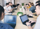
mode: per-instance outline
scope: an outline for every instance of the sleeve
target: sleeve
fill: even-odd
[[[10,5],[8,8],[10,11],[12,9]]]
[[[34,29],[40,29],[40,17],[38,17],[35,25]]]
[[[40,24],[36,24],[34,28],[35,29],[40,29]]]
[[[14,29],[9,25],[8,24],[9,28],[10,29]]]

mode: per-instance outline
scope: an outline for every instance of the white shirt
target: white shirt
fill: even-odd
[[[11,10],[12,9],[10,5],[9,7],[5,6],[4,9],[7,10],[5,12],[5,13],[8,13],[6,12],[7,11]]]
[[[10,11],[12,9],[10,5],[8,8]]]
[[[40,29],[40,14],[37,19],[36,24],[34,28],[35,29]]]

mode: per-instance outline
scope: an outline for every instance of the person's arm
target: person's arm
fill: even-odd
[[[13,9],[10,7],[8,9],[11,13]]]
[[[26,22],[26,26],[27,25],[29,29],[34,29],[31,27],[31,23],[27,22]]]
[[[11,11],[16,8],[16,7],[9,10],[9,11],[13,12]]]
[[[8,10],[12,12],[12,10],[15,8],[8,7]]]
[[[8,11],[5,9],[4,8],[5,12],[9,13],[7,12],[11,12],[9,11]]]

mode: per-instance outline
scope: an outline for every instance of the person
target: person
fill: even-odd
[[[12,2],[7,2],[9,3],[9,6],[12,6],[10,7],[15,9],[15,6],[14,8]]]
[[[32,2],[31,4],[31,8],[28,10],[31,11],[33,13],[35,13],[35,10],[36,8]]]
[[[34,28],[32,28],[30,23],[28,22],[26,22],[26,23],[29,28],[30,29],[40,29],[40,7],[40,3],[36,5],[36,10],[35,10],[37,15],[39,15],[38,17]]]
[[[9,8],[9,3],[6,3],[6,6],[4,6],[5,14],[11,12],[13,10],[9,10],[12,8]]]
[[[0,29],[13,29],[10,25],[3,23],[0,22]],[[0,8],[0,21],[4,18],[5,12],[4,14],[4,9],[1,5]]]
[[[13,8],[14,8],[12,2],[8,2],[10,7]]]
[[[12,2],[8,2],[10,7],[13,9],[12,12],[15,12],[13,11],[17,9],[16,5],[12,4]],[[15,6],[15,7],[14,8],[14,6]]]
[[[31,2],[29,2],[27,6],[28,12],[31,6]]]
[[[29,9],[31,6],[31,2],[27,3],[29,4]]]
[[[28,11],[30,9],[28,8],[29,6],[29,4],[26,4],[27,8]]]

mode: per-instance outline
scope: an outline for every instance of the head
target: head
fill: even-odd
[[[0,7],[0,20],[2,20],[3,19],[5,14],[4,13],[4,9],[1,5]]]
[[[9,2],[9,5],[12,6],[13,5],[12,2]]]
[[[6,3],[6,6],[9,7],[9,3]]]
[[[34,6],[33,2],[32,4],[31,2],[31,6]]]
[[[26,6],[29,6],[27,3]]]
[[[36,5],[39,3],[40,3],[40,1],[38,1],[37,0]]]
[[[31,5],[31,2],[30,2],[27,4]]]
[[[36,10],[35,10],[38,16],[39,14],[40,16],[40,3],[36,5]]]

